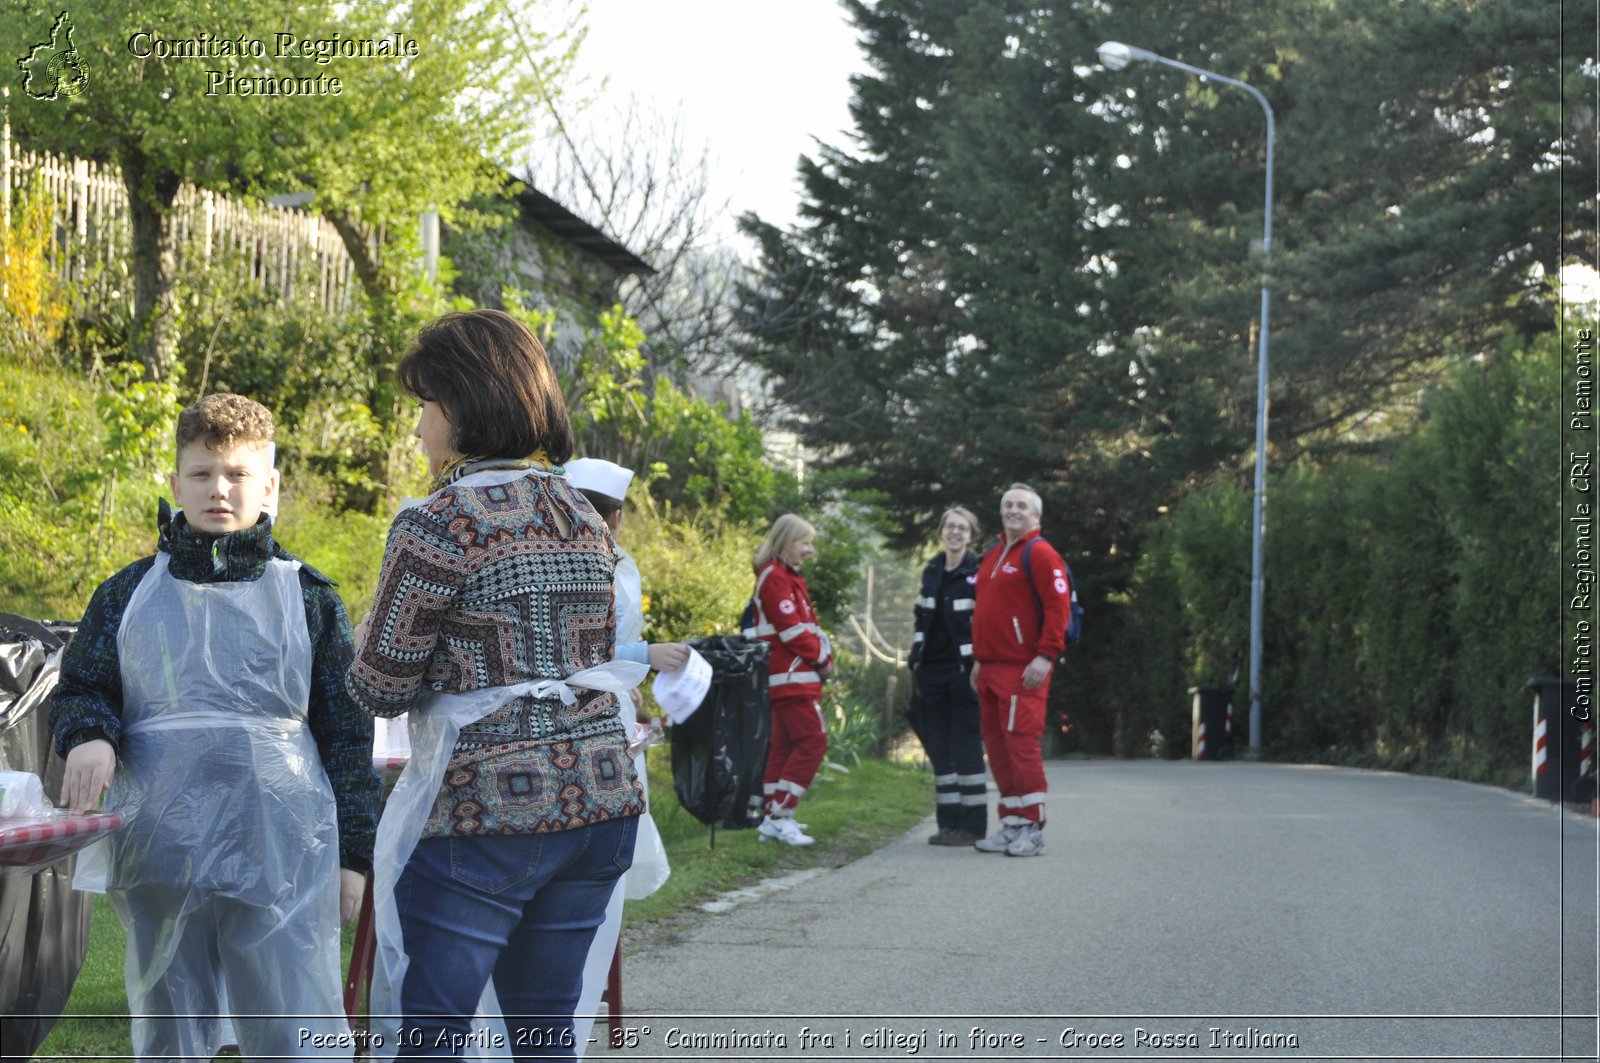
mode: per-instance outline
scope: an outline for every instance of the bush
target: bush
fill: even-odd
[[[156,500],[166,493],[171,461],[172,392],[160,384],[128,383],[139,371],[112,366],[89,379],[13,363],[0,376],[0,596],[10,610],[38,617],[76,620],[94,587],[115,570],[154,549]]]
[[[1382,764],[1505,782],[1523,777],[1528,745],[1525,681],[1560,667],[1560,529],[1538,518],[1544,500],[1559,497],[1561,468],[1546,457],[1559,451],[1559,334],[1551,332],[1529,343],[1509,336],[1494,357],[1464,365],[1422,399],[1420,427],[1375,457],[1301,465],[1282,474],[1272,488],[1266,563],[1262,737],[1271,753],[1287,758]],[[1249,491],[1227,483],[1188,497],[1145,548],[1127,604],[1139,667],[1129,686],[1163,706],[1179,703],[1180,675],[1193,685],[1222,686],[1233,660],[1249,643]],[[1176,716],[1163,708],[1131,713],[1118,743],[1125,752],[1154,730],[1169,740],[1179,731]],[[1249,695],[1242,682],[1236,710]]]
[[[751,530],[714,516],[697,519],[671,519],[648,505],[627,507],[619,539],[637,562],[647,604],[645,638],[653,642],[679,641],[704,636],[736,633],[740,616],[753,590],[754,579],[749,562],[759,537]]]
[[[35,172],[12,206],[8,226],[0,228],[0,346],[8,349],[18,360],[38,365],[53,347],[68,317],[69,297],[51,258],[55,208],[41,174]]]

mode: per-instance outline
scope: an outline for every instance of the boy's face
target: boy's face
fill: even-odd
[[[276,498],[279,474],[271,466],[271,447],[266,443],[245,444],[219,449],[212,448],[202,439],[182,446],[178,455],[178,469],[170,481],[175,502],[184,512],[191,527],[202,533],[221,534],[253,527],[266,505]]]

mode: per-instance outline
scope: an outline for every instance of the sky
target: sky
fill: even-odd
[[[713,200],[732,199],[724,227],[729,241],[735,240],[734,218],[748,210],[782,226],[793,222],[800,195],[795,166],[801,154],[816,154],[816,141],[841,144],[849,127],[850,74],[865,68],[854,32],[837,0],[589,0],[589,35],[579,58],[579,71],[610,80],[601,105],[633,96],[668,118],[679,115],[690,148],[709,147],[712,166]]]

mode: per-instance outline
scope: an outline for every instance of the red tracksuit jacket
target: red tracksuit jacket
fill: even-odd
[[[829,663],[830,657],[823,653],[821,634],[803,577],[783,562],[774,560],[764,567],[758,576],[754,598],[756,605],[756,626],[744,630],[746,637],[759,638],[769,644],[769,696],[773,699],[821,698],[822,684],[818,668]]]
[[[972,630],[974,658],[980,663],[1026,664],[1038,655],[1053,661],[1064,650],[1070,613],[1071,588],[1064,564],[1056,550],[1039,536],[1036,528],[1008,547],[1003,536],[984,556],[979,565]],[[1031,539],[1037,540],[1029,555],[1032,584],[1031,588],[1021,564],[1022,547]]]

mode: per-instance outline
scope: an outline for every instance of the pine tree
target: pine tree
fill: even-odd
[[[1210,1],[1183,5],[1028,4],[1009,0],[883,0],[848,4],[871,68],[856,84],[854,140],[803,162],[802,222],[790,233],[747,219],[764,257],[760,277],[745,290],[750,359],[771,373],[807,440],[835,463],[864,468],[915,542],[940,506],[960,500],[984,514],[1010,479],[1033,480],[1057,514],[1070,514],[1073,545],[1094,554],[1128,553],[1183,490],[1223,474],[1248,479],[1255,420],[1255,362],[1266,133],[1260,108],[1242,92],[1154,64],[1111,73],[1095,65],[1095,45],[1116,38],[1253,84],[1268,97],[1277,118],[1271,445],[1275,468],[1309,447],[1349,444],[1352,427],[1410,395],[1450,357],[1478,353],[1507,321],[1526,331],[1552,327],[1549,280],[1574,253],[1593,254],[1593,121],[1562,127],[1560,86],[1593,86],[1593,70],[1561,50],[1557,4],[1295,0],[1263,6]]]

